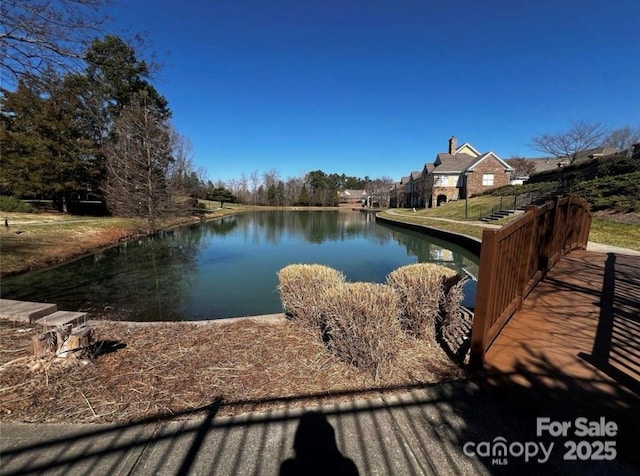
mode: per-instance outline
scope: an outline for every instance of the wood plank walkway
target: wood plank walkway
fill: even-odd
[[[640,257],[609,253],[605,254],[578,250],[564,257],[526,299],[521,309],[515,313],[486,354],[486,363],[498,371],[510,373],[524,366],[533,370],[543,365],[552,365],[568,377],[598,381],[602,389],[611,389],[613,381],[628,390],[637,392],[640,378]]]
[[[640,257],[627,255],[577,250],[562,258],[526,299],[521,309],[511,318],[486,354],[482,383],[511,401],[517,401],[534,416],[554,416],[567,420],[584,415],[595,418],[603,416],[613,419],[629,437],[626,441],[636,442],[637,429],[640,425]],[[636,448],[618,448],[623,452],[640,462]]]

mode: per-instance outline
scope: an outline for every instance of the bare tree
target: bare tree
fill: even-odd
[[[284,197],[285,201],[285,205],[292,205],[298,202],[304,183],[304,178],[300,177],[290,177],[286,180],[285,187]]]
[[[640,126],[635,128],[628,125],[611,131],[606,141],[606,145],[613,147],[621,151],[629,149],[632,145],[640,142]]]
[[[527,177],[531,175],[535,172],[535,164],[532,160],[521,157],[513,156],[505,161],[508,164],[514,169],[513,173],[515,177]]]
[[[171,131],[161,111],[143,94],[129,105],[124,107],[121,114],[114,123],[114,138],[106,143],[104,147],[107,174],[104,190],[105,201],[111,212],[119,216],[140,217],[147,219],[149,231],[157,230],[157,219],[173,211],[173,199],[169,185],[168,176],[172,159]]]
[[[251,185],[252,203],[256,204],[258,200],[258,192],[261,182],[259,171],[255,170],[249,174],[249,180]]]
[[[192,145],[189,139],[182,135],[171,125],[169,134],[173,159],[168,170],[168,177],[174,192],[185,195],[189,195],[190,190],[187,190],[186,183],[188,178],[194,170],[193,160]]]
[[[47,69],[72,71],[82,64],[83,55],[89,41],[98,35],[102,30],[107,17],[101,13],[101,8],[109,4],[110,0],[1,0],[0,5],[0,57],[3,82],[13,82],[20,78],[37,78]]]
[[[262,173],[264,174],[263,175],[263,182],[262,182],[265,188],[266,189],[267,189],[271,186],[275,186],[279,180],[279,173],[276,169],[272,168]]]
[[[394,183],[393,179],[387,176],[379,177],[372,180],[369,180],[365,186],[365,189],[372,198],[372,202],[376,203],[382,207],[389,207],[390,191]]]
[[[248,187],[248,180],[246,175],[243,171],[239,180],[238,185],[238,189],[237,194],[238,200],[242,203],[248,203],[250,200],[250,195]]]
[[[580,153],[603,146],[607,140],[608,130],[600,123],[596,123],[585,120],[573,121],[570,129],[564,132],[554,134],[546,133],[533,137],[530,145],[535,149],[552,156],[561,159],[567,158],[572,164],[576,159]]]

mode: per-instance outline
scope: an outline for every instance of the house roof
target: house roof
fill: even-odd
[[[425,163],[425,164],[422,171],[423,176],[425,173],[426,172],[428,174],[434,171],[435,165],[432,163]]]
[[[491,151],[481,155],[474,160],[473,163],[468,166],[467,170],[471,170],[477,165],[484,160],[489,157],[492,156],[505,167],[506,170],[513,170],[513,168],[494,153]]]
[[[535,173],[556,169],[562,166],[568,165],[569,161],[566,159],[561,160],[556,158],[544,158],[540,159],[531,159],[535,167],[534,172]]]
[[[368,193],[364,190],[357,190],[347,189],[340,192],[340,197],[347,198],[366,198]]]
[[[467,148],[471,150],[474,154],[468,154],[477,156],[481,155],[479,151],[473,147],[470,143],[466,142],[464,143],[456,148],[458,150],[456,151],[461,151],[465,148]],[[459,152],[462,153],[464,152]]]
[[[604,157],[616,154],[618,151],[618,149],[614,147],[600,147],[578,152],[580,153],[576,154],[575,162],[578,162],[590,159],[596,157]]]
[[[468,154],[460,153],[453,155],[446,153],[439,153],[435,159],[433,173],[456,172],[462,172],[473,163],[476,158]]]

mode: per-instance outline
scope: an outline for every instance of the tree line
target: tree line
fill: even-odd
[[[364,190],[370,195],[375,196],[381,200],[388,199],[388,194],[393,184],[393,180],[388,177],[371,178],[367,176],[363,178],[335,173],[327,173],[321,170],[312,171],[298,177],[292,177],[282,178],[279,171],[273,168],[262,172],[255,170],[248,174],[244,173],[238,178],[213,183],[209,180],[201,180],[194,176],[192,178],[197,184],[195,197],[228,202],[236,202],[255,205],[284,206],[337,206],[339,202],[339,192],[346,190]]]

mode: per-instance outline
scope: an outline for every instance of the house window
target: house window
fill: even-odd
[[[443,187],[447,186],[447,176],[445,175],[440,175],[435,177],[435,186],[438,186]]]
[[[490,173],[486,173],[488,174],[483,174],[483,178],[482,185],[485,186],[493,186],[494,184],[494,174]]]
[[[437,175],[434,179],[434,185],[441,187],[458,187],[459,175]]]

